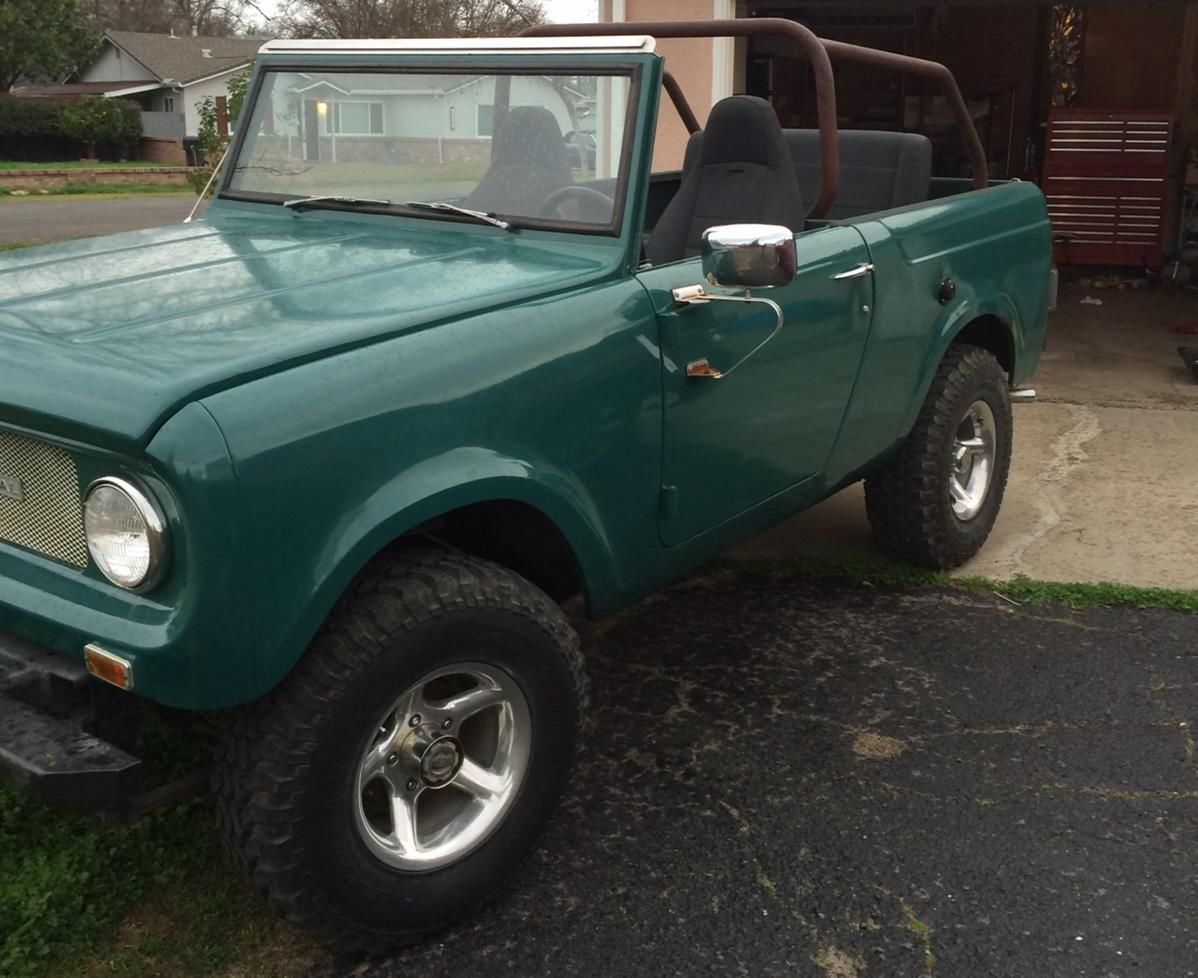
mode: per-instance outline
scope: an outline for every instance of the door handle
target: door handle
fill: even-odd
[[[851,280],[864,277],[873,273],[875,266],[871,263],[863,263],[852,269],[833,276],[833,280],[840,281]]]

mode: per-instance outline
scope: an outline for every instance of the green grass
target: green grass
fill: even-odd
[[[0,171],[9,170],[98,169],[118,169],[163,166],[164,164],[140,161],[104,162],[86,162],[77,160],[60,162],[36,162],[0,161]]]
[[[1007,581],[997,581],[982,577],[954,577],[947,573],[925,570],[904,563],[877,558],[820,557],[804,555],[783,561],[728,561],[727,566],[748,566],[774,570],[784,569],[805,575],[862,582],[877,586],[909,587],[938,586],[999,593],[1017,602],[1037,605],[1058,604],[1077,609],[1122,606],[1166,609],[1198,614],[1198,591],[1190,590],[1139,587],[1114,583],[1065,583],[1041,581],[1020,577]]]
[[[95,820],[49,812],[4,788],[0,793],[0,978],[80,978],[122,976],[169,975],[173,978],[201,978],[251,964],[246,973],[281,976],[294,973],[312,952],[282,926],[235,878],[216,833],[210,801],[199,801],[148,818],[133,826],[106,827]],[[157,781],[192,767],[210,748],[205,740],[150,724],[141,744]]]
[[[30,242],[18,242],[6,243],[0,242],[0,252],[15,250],[28,247],[33,243]]]

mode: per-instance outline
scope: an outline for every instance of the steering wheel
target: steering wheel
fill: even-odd
[[[582,185],[573,185],[561,188],[550,194],[545,200],[541,208],[541,215],[588,223],[609,223],[614,210],[614,199],[596,189]],[[575,214],[564,212],[562,205],[575,202]],[[588,219],[588,214],[594,215],[593,219]]]

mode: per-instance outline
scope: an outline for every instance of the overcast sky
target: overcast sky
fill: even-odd
[[[594,21],[597,16],[597,0],[542,0],[548,13],[550,20],[558,22],[585,22]],[[257,6],[266,14],[272,14],[278,5],[278,0],[256,0]]]

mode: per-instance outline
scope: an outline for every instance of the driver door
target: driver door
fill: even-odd
[[[698,257],[639,272],[638,278],[652,297],[659,330],[663,376],[663,504],[659,533],[666,546],[678,545],[819,474],[830,455],[851,394],[871,323],[874,284],[865,241],[853,226],[831,226],[797,236],[797,274],[789,285],[753,293],[778,303],[784,319],[779,333],[754,352],[776,327],[777,317],[767,305],[729,302],[678,304],[671,292],[704,282]],[[705,360],[725,377],[687,376],[687,366]]]

